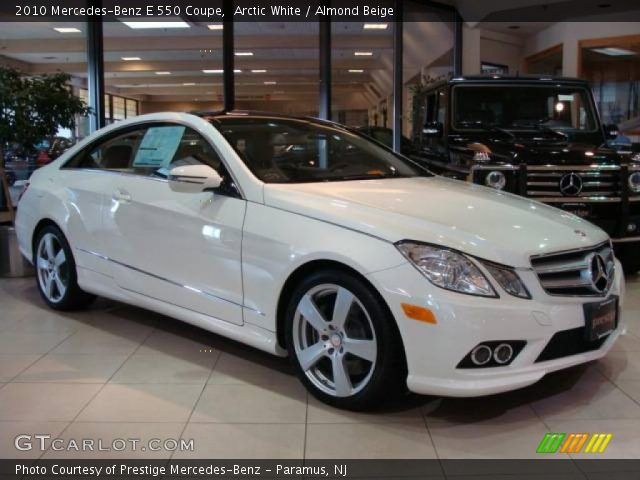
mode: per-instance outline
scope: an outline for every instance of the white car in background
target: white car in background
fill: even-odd
[[[550,372],[603,357],[623,330],[618,317],[625,282],[606,233],[582,219],[525,198],[432,175],[401,156],[351,130],[332,123],[274,115],[237,112],[198,116],[176,113],[149,114],[108,126],[80,143],[34,175],[18,206],[17,229],[21,252],[36,265],[38,287],[46,304],[59,310],[82,307],[99,295],[162,313],[277,355],[289,355],[307,389],[323,401],[343,408],[364,409],[397,392],[455,396],[478,396],[506,391],[532,384]]]

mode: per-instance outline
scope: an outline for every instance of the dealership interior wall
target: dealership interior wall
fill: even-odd
[[[624,134],[638,138],[638,82],[640,78],[640,38],[636,22],[616,22],[626,14],[611,11],[611,5],[602,3],[576,10],[590,15],[552,22],[465,21],[464,16],[493,18],[498,12],[508,19],[510,6],[505,3],[503,11],[478,12],[471,2],[427,3],[423,8],[430,21],[407,21],[403,23],[401,59],[394,54],[394,23],[331,22],[329,37],[322,37],[319,22],[235,22],[231,47],[234,52],[234,108],[326,117],[353,126],[372,125],[392,127],[396,113],[404,135],[411,136],[412,97],[418,88],[438,79],[483,73],[557,75],[591,79],[604,122],[620,124]],[[145,28],[121,22],[105,22],[101,27],[100,43],[104,81],[96,84],[104,96],[106,123],[149,112],[221,110],[224,106],[223,67],[223,25],[209,22],[178,22],[177,28]],[[0,24],[0,62],[34,74],[62,71],[72,75],[74,91],[88,102],[88,53],[95,38],[88,42],[88,24],[81,22],[5,22]],[[329,78],[331,115],[321,110],[323,75]],[[79,119],[76,131],[65,134],[82,139],[90,130],[88,119]],[[402,65],[401,95],[394,99],[394,72]],[[321,72],[323,45],[330,47],[330,72]],[[541,2],[518,2],[519,7]]]

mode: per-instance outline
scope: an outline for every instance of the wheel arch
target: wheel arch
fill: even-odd
[[[316,272],[324,270],[336,270],[345,272],[357,278],[370,288],[379,299],[388,314],[390,318],[394,319],[393,326],[398,334],[402,347],[403,358],[405,355],[405,351],[399,329],[392,311],[387,302],[378,290],[366,276],[347,264],[338,261],[322,259],[323,260],[312,260],[297,267],[289,276],[283,285],[279,295],[276,313],[276,328],[277,342],[279,347],[286,351],[286,335],[285,328],[286,320],[285,315],[288,303],[294,290],[296,285],[305,277]]]
[[[39,234],[45,227],[49,226],[53,226],[59,229],[64,235],[64,232],[57,223],[53,220],[49,218],[42,218],[36,225],[33,230],[31,241],[31,255],[35,260],[36,246],[36,242]]]

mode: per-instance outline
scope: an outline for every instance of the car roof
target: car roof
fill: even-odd
[[[217,111],[203,111],[189,112],[192,114],[200,117],[206,120],[212,121],[233,118],[267,118],[282,119],[306,121],[335,125],[340,125],[335,122],[330,121],[308,116],[292,115],[280,113],[263,111],[237,110],[225,111],[227,110],[221,110]]]

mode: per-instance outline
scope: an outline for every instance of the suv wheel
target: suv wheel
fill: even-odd
[[[35,245],[35,263],[37,275],[37,283],[40,294],[49,307],[59,310],[72,310],[87,306],[96,297],[81,290],[77,283],[76,265],[69,245],[61,231],[56,227],[51,225],[44,228],[39,232]]]
[[[293,293],[287,311],[287,346],[293,365],[302,381],[311,393],[322,401],[337,407],[355,410],[369,409],[392,396],[406,391],[406,370],[401,341],[394,321],[382,300],[370,286],[354,276],[338,271],[324,271],[313,274],[302,282]]]

